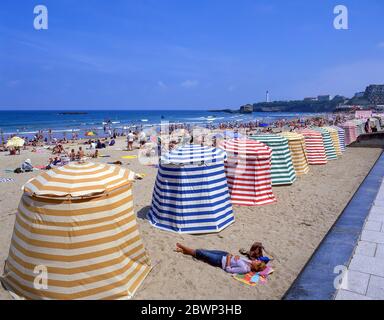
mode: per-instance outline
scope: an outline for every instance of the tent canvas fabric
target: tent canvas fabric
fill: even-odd
[[[305,129],[299,132],[304,136],[305,140],[305,145],[308,162],[311,165],[323,165],[327,164],[327,157],[325,151],[324,142],[322,136],[320,132],[308,129]]]
[[[341,151],[339,137],[338,130],[335,129],[330,127],[324,127],[324,129],[328,131],[331,137],[335,150],[336,154],[338,157],[342,156],[342,152]]]
[[[345,133],[345,144],[348,145],[354,142],[357,138],[357,128],[356,124],[350,121],[343,123],[341,126]]]
[[[284,132],[280,134],[288,139],[289,147],[291,151],[293,165],[297,176],[306,175],[309,171],[309,166],[305,146],[305,140],[303,135],[297,133],[291,132]]]
[[[161,158],[154,188],[151,208],[148,213],[148,220],[155,227],[171,232],[194,234],[219,232],[234,222],[234,217],[224,169],[224,161],[227,155],[222,149],[196,145],[186,145],[177,148]]]
[[[374,126],[375,126],[378,132],[381,131],[382,131],[379,119],[375,117],[372,117],[369,119],[371,127]]]
[[[287,139],[279,135],[275,134],[262,134],[258,135],[254,135],[250,136],[250,139],[258,141],[264,143],[272,149],[271,168],[271,175],[272,185],[285,185],[292,184],[296,179],[295,170],[292,163],[291,151],[290,151]]]
[[[272,152],[271,148],[260,142],[246,139],[234,139],[220,142],[220,147],[227,152],[227,159],[225,163],[225,169],[232,203],[237,205],[248,206],[254,206],[270,204],[276,202],[275,194],[273,194],[271,180],[271,160]]]
[[[334,145],[330,134],[326,129],[319,127],[314,127],[310,129],[312,129],[320,132],[322,135],[327,158],[328,162],[330,160],[336,160],[338,159]]]
[[[340,150],[342,153],[346,151],[345,138],[345,133],[344,129],[341,128],[336,126],[332,126],[333,129],[337,130],[339,141]]]
[[[365,121],[363,120],[357,119],[353,119],[352,121],[356,126],[357,133],[356,131],[357,138],[360,135],[365,134]]]
[[[123,168],[103,164],[85,163],[72,163],[65,166],[48,171],[26,183],[18,209],[9,254],[1,280],[5,287],[16,297],[30,299],[55,299],[59,300],[86,299],[128,299],[132,297],[152,268],[141,238],[133,208],[132,183],[134,173]],[[34,285],[36,268],[43,268],[48,280],[46,288],[40,288]]]

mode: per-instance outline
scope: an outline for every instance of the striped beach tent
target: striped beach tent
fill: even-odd
[[[148,214],[148,219],[152,225],[158,228],[169,231],[194,234],[219,232],[234,222],[234,218],[224,168],[224,161],[227,155],[223,150],[199,145],[186,145],[177,148],[164,155],[161,159],[153,193],[152,204]]]
[[[260,142],[246,139],[234,139],[220,142],[220,147],[227,152],[227,159],[225,163],[225,169],[232,203],[237,205],[250,206],[263,205],[277,202],[272,190],[271,179],[271,160],[272,152],[271,148]]]
[[[79,299],[130,299],[151,270],[149,259],[141,239],[133,207],[132,184],[134,173],[120,167],[91,163],[72,163],[65,166],[47,171],[26,183],[18,209],[9,254],[1,280],[6,288],[17,297],[31,299],[56,299],[60,300]]]
[[[356,141],[357,137],[357,127],[355,123],[351,121],[347,121],[341,125],[341,128],[344,129],[345,135],[345,144],[348,145]]]
[[[272,185],[285,185],[292,184],[296,180],[296,176],[294,168],[292,162],[291,152],[289,148],[288,141],[286,138],[276,134],[260,134],[250,136],[250,139],[258,141],[264,143],[272,149],[271,168],[271,175]]]
[[[280,134],[288,139],[289,147],[291,151],[293,165],[297,176],[304,175],[309,172],[309,166],[305,146],[305,140],[303,135],[293,132],[284,132]]]
[[[304,129],[299,132],[305,137],[305,145],[308,162],[311,165],[323,165],[327,164],[327,157],[325,151],[324,142],[321,133],[317,131],[308,129]]]
[[[346,148],[345,139],[345,133],[344,129],[336,126],[332,126],[333,129],[337,130],[339,140],[340,150],[341,152],[345,152]]]
[[[339,138],[338,130],[335,129],[331,127],[324,127],[324,129],[328,131],[331,137],[335,150],[336,154],[338,157],[342,156],[342,155]]]
[[[365,130],[365,121],[360,119],[353,119],[352,121],[356,126],[357,134],[356,132],[357,136],[357,137],[361,135],[366,133]]]
[[[336,152],[336,150],[334,146],[333,141],[330,134],[326,129],[319,127],[312,127],[311,129],[318,131],[322,134],[325,149],[328,162],[330,160],[337,160],[338,158]]]

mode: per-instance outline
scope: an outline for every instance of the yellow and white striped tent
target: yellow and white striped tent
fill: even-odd
[[[342,156],[342,155],[339,138],[338,132],[336,129],[329,127],[324,127],[329,133],[331,137],[333,144],[335,148],[336,155],[339,157]]]
[[[151,269],[149,259],[142,242],[133,208],[132,185],[134,173],[121,167],[90,163],[71,163],[71,164],[45,172],[28,182],[24,187],[24,193],[19,205],[9,254],[5,267],[5,273],[1,279],[5,287],[18,298],[32,299],[129,299],[136,291]]]
[[[297,176],[303,175],[309,173],[309,165],[306,152],[305,144],[305,140],[304,135],[293,132],[284,132],[280,134],[288,139],[289,147],[291,151],[292,161]]]

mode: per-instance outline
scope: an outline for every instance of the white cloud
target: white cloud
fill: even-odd
[[[369,84],[383,84],[384,62],[379,60],[363,60],[341,65],[337,65],[327,69],[318,74],[314,74],[312,78],[300,83],[289,86],[288,90],[295,94],[294,95],[299,97],[315,95],[323,93],[332,95],[339,94],[351,97],[355,92],[364,91]]]
[[[162,81],[158,81],[157,84],[158,87],[162,89],[166,89],[168,86]]]
[[[20,80],[10,80],[9,82],[8,80],[7,86],[11,88],[13,88],[19,86],[21,82]]]
[[[195,87],[199,85],[199,81],[195,80],[186,80],[181,83],[181,85],[182,87],[187,88],[191,88]]]
[[[232,85],[231,84],[228,88],[228,91],[231,92],[235,91],[236,90],[236,86]]]

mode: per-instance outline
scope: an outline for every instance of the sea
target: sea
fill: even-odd
[[[162,122],[195,124],[201,126],[213,125],[224,122],[234,122],[232,121],[244,122],[257,120],[267,123],[271,123],[278,119],[285,119],[314,116],[314,113],[295,113],[273,112],[257,112],[250,114],[204,111],[206,110],[91,110],[78,110],[74,111],[64,110],[56,110],[52,111],[40,110],[0,111],[0,133],[5,136],[12,135],[19,135],[25,137],[32,137],[37,131],[41,130],[44,132],[51,130],[53,136],[60,137],[66,136],[69,138],[71,134],[75,133],[82,138],[87,131],[93,131],[98,134],[104,133],[104,127],[109,125],[112,129],[121,130],[127,130],[139,126],[143,128],[148,127],[159,126]]]

